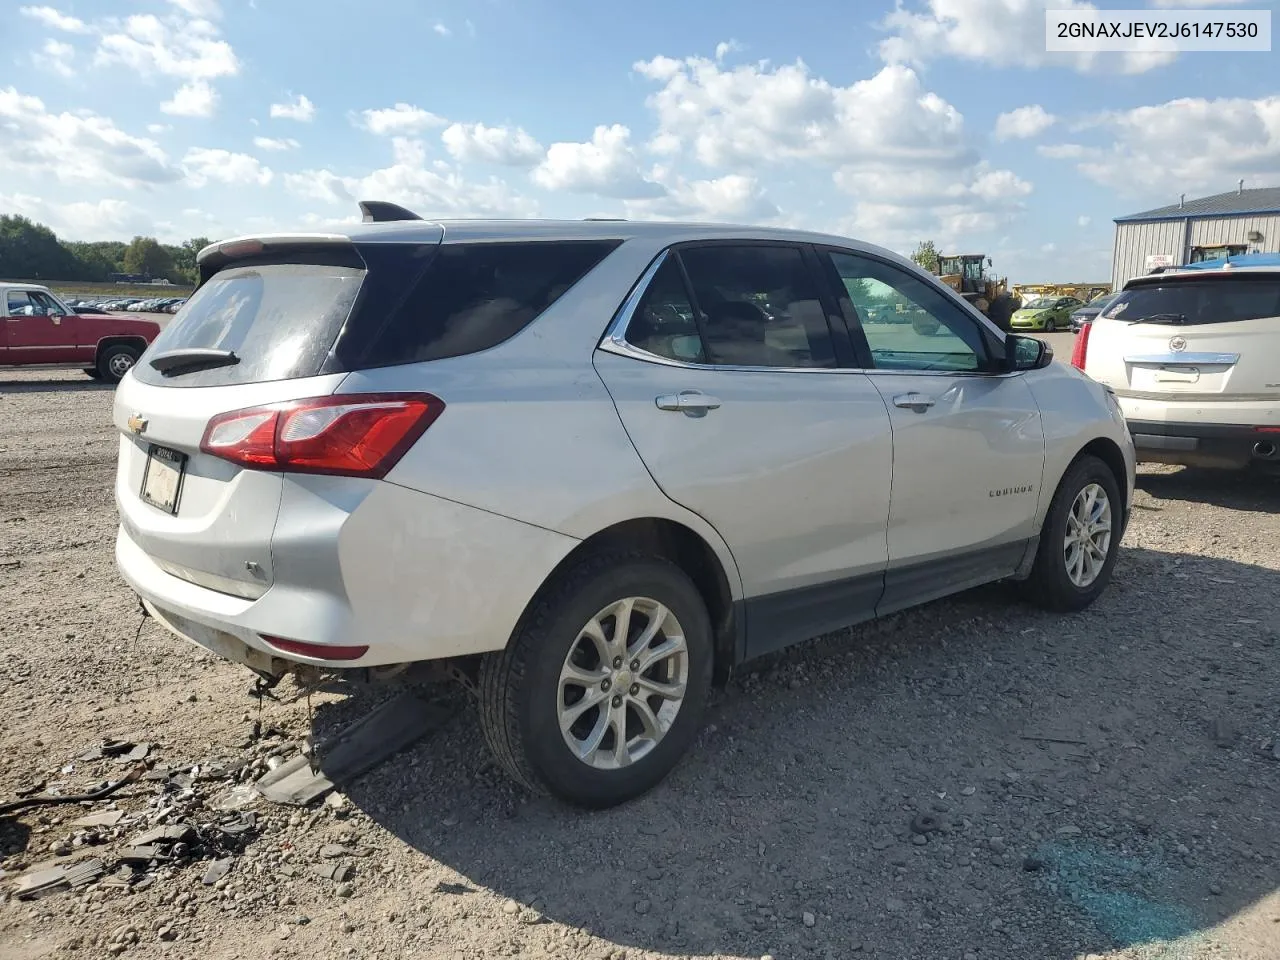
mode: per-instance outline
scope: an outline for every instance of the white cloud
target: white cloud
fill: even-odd
[[[362,110],[363,126],[372,133],[379,135],[396,135],[418,133],[430,128],[445,125],[448,121],[437,115],[421,108],[403,102],[399,102],[390,108]]]
[[[94,61],[100,65],[123,65],[144,76],[158,74],[177,77],[189,81],[236,75],[241,67],[230,43],[219,38],[216,26],[205,20],[162,20],[153,14],[130,16],[116,26],[116,32],[105,33],[100,39]]]
[[[0,194],[0,208],[26,216],[49,227],[63,240],[92,240],[125,238],[133,235],[153,233],[155,223],[152,217],[132,204],[115,198],[106,198],[91,202],[82,201],[63,203],[52,202],[39,197],[19,194]]]
[[[38,97],[20,94],[14,87],[0,88],[0,169],[19,170],[64,181],[129,187],[173,181],[180,176],[158,144],[147,138],[133,136],[119,129],[112,120],[88,112],[52,114]]]
[[[50,71],[64,78],[74,77],[76,73],[72,60],[75,53],[74,47],[70,44],[50,38],[45,40],[39,52],[32,55],[32,61],[36,66]]]
[[[33,18],[53,29],[74,33],[87,33],[91,30],[84,21],[76,17],[65,14],[54,8],[47,6],[22,6],[19,12],[23,15]]]
[[[426,218],[495,217],[529,217],[537,213],[537,205],[512,191],[504,181],[494,178],[479,182],[467,180],[459,171],[442,163],[427,167],[425,147],[418,141],[396,138],[393,142],[393,163],[362,176],[343,176],[322,168],[284,175],[285,186],[292,194],[306,199],[332,203],[351,203],[359,199],[381,199],[401,204]]]
[[[1063,143],[1059,144],[1038,145],[1037,153],[1047,158],[1054,159],[1078,159],[1097,153],[1097,149],[1076,143]]]
[[[452,36],[452,31],[444,24],[440,22],[437,22],[432,29],[438,35],[446,38]]]
[[[457,161],[467,163],[490,163],[511,166],[534,166],[544,155],[543,147],[522,128],[501,126],[490,127],[480,123],[454,123],[442,132],[441,139],[448,153]]]
[[[730,174],[713,179],[689,180],[658,170],[653,175],[668,190],[665,196],[652,199],[630,200],[624,202],[625,212],[629,219],[668,219],[759,223],[776,219],[780,214],[779,208],[768,196],[757,178],[741,174]]]
[[[1081,228],[1085,228],[1089,226],[1092,218],[1086,215],[1082,215],[1077,218],[1077,225]]]
[[[557,142],[549,146],[545,159],[533,170],[532,179],[540,186],[548,190],[587,193],[621,199],[638,199],[662,196],[666,191],[664,187],[645,177],[639,168],[635,153],[630,144],[630,129],[623,125],[615,124],[611,126],[596,126],[590,142]]]
[[[1107,148],[1081,152],[1077,169],[1089,178],[1133,196],[1163,196],[1184,190],[1220,192],[1234,188],[1238,177],[1260,184],[1274,184],[1280,165],[1280,94],[1256,99],[1238,98],[1184,98],[1110,114],[1098,121],[1114,138]]]
[[[962,139],[963,118],[949,103],[923,87],[917,74],[906,66],[887,66],[871,78],[841,88],[813,75],[802,61],[774,68],[763,62],[726,69],[706,58],[691,57],[682,61],[660,56],[634,66],[640,74],[663,85],[647,102],[658,116],[658,135],[650,144],[669,154],[678,143],[690,149],[698,161],[710,167],[744,167],[798,160],[835,163],[879,159],[954,164],[968,153]]]
[[[997,118],[994,131],[996,140],[1023,139],[1035,137],[1052,127],[1058,118],[1048,112],[1041,106],[1036,104],[1018,108],[1001,114]]]
[[[195,18],[213,19],[221,16],[221,9],[218,0],[168,0],[172,5]]]
[[[211,148],[191,148],[183,158],[182,165],[187,181],[191,186],[200,187],[211,181],[229,184],[257,184],[265,187],[273,178],[273,172],[258,160],[250,155]]]
[[[313,103],[304,95],[299,95],[290,102],[270,105],[269,114],[271,118],[292,120],[300,122],[309,122],[314,119],[316,109]]]
[[[1032,193],[1032,185],[1012,172],[980,163],[965,168],[917,168],[907,176],[893,164],[841,168],[835,178],[838,187],[854,198],[854,212],[847,222],[846,233],[905,251],[918,239],[929,236],[944,248],[973,241],[973,234],[992,231],[1009,225],[1025,210],[1025,198]]]
[[[152,123],[147,125],[148,132],[154,134],[158,134],[166,132],[172,129],[171,125],[158,123]]]
[[[206,80],[194,80],[180,86],[171,99],[160,104],[160,110],[168,115],[203,118],[213,117],[219,98],[217,93]]]
[[[741,52],[742,46],[735,40],[731,39],[717,44],[715,50],[715,58],[717,62],[723,61],[728,54],[734,52]]]
[[[297,149],[300,145],[296,139],[290,138],[271,138],[259,136],[253,139],[254,145],[261,149],[269,151],[285,151],[293,149]]]
[[[1093,10],[1095,5],[1079,0],[914,0],[912,9],[900,0],[895,10],[884,18],[882,26],[892,34],[880,43],[880,56],[888,63],[922,64],[944,56],[1006,67],[1011,65],[1024,67],[1065,66],[1084,72],[1110,70],[1129,74],[1142,73],[1175,61],[1177,53],[1157,50],[1125,53],[1048,53],[1045,49],[1045,10]]]

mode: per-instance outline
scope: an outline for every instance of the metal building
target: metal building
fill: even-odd
[[[1241,180],[1236,191],[1188,201],[1183,194],[1178,203],[1114,219],[1116,224],[1112,263],[1113,290],[1133,277],[1148,274],[1158,266],[1174,266],[1246,253],[1263,252],[1280,252],[1280,187],[1245,189]]]

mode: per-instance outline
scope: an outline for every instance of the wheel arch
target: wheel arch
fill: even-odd
[[[730,576],[737,577],[736,567],[726,570],[726,563],[708,540],[690,527],[678,521],[661,517],[644,517],[617,522],[594,533],[575,546],[546,577],[525,608],[527,614],[561,575],[591,554],[606,552],[642,552],[663,558],[675,564],[692,580],[706,604],[715,637],[715,681],[724,683],[745,649],[745,625],[742,604],[731,583]],[[523,614],[512,633],[518,633],[524,622]]]
[[[1127,465],[1123,454],[1118,444],[1112,439],[1105,437],[1098,437],[1085,444],[1068,465],[1067,469],[1083,457],[1091,455],[1099,459],[1111,470],[1124,502],[1126,514],[1131,505],[1128,501],[1130,495],[1127,480]]]
[[[145,338],[139,335],[131,334],[120,334],[103,337],[97,343],[95,354],[95,363],[100,359],[105,350],[115,346],[127,346],[135,348],[139,351],[139,357],[147,348],[148,344]]]

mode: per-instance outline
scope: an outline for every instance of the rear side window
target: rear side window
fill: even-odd
[[[409,286],[386,278],[410,272],[403,246],[369,244],[360,249],[374,278],[380,278],[360,301],[358,319],[342,337],[335,350],[338,363],[349,370],[434,360],[474,353],[494,347],[523,330],[620,244],[611,241],[550,241],[442,245]]]
[[[326,255],[301,251],[288,259],[296,262],[258,262],[234,265],[215,274],[197,291],[155,342],[151,354],[199,347],[234,351],[239,363],[165,377],[144,362],[135,367],[135,376],[145,383],[182,387],[229,385],[308,377],[460,356],[495,347],[526,327],[620,244],[620,240],[434,245],[367,243]]]
[[[831,334],[821,301],[818,281],[810,270],[800,249],[792,246],[715,244],[681,248],[677,255],[693,292],[690,298],[675,258],[669,258],[657,273],[627,334],[630,342],[660,356],[681,361],[745,367],[794,368],[834,367],[836,363]]]
[[[1105,319],[1156,322],[1184,325],[1212,324],[1280,317],[1280,278],[1264,275],[1170,281],[1153,285],[1140,285],[1122,292],[1100,315]]]

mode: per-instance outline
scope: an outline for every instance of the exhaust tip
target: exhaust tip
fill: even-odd
[[[1253,456],[1264,459],[1273,459],[1276,455],[1277,449],[1274,443],[1268,442],[1257,442],[1253,448]]]

